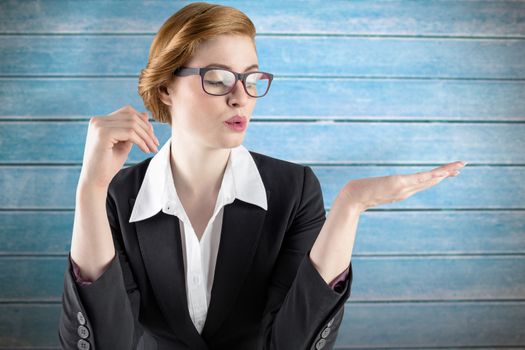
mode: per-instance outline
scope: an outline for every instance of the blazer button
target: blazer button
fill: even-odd
[[[77,332],[80,337],[84,339],[89,337],[89,332],[88,328],[82,325],[78,327]]]
[[[327,338],[327,337],[330,333],[331,329],[330,327],[326,327],[323,331],[321,335],[322,338]]]
[[[78,322],[82,325],[86,325],[84,324],[86,323],[84,315],[79,311],[77,314],[77,318]]]
[[[331,319],[328,324],[327,327],[331,327],[335,319],[335,317]]]
[[[326,344],[326,340],[324,339],[320,339],[316,344],[316,349],[318,350],[322,349],[325,345]]]
[[[79,350],[89,350],[90,348],[90,343],[87,341],[83,339],[81,339],[77,342],[77,346]]]

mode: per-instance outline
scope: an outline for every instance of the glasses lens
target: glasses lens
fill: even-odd
[[[254,97],[260,97],[266,94],[269,87],[270,82],[269,77],[266,73],[260,72],[255,72],[248,75],[246,79],[246,89],[248,92],[248,94]]]
[[[217,69],[213,69],[206,72],[203,78],[203,82],[204,90],[208,93],[218,95],[227,93],[231,88],[235,82],[235,78],[234,74],[228,71],[224,70]]]
[[[235,82],[235,77],[233,73],[226,70],[218,69],[214,69],[206,72],[203,79],[203,83],[204,89],[207,93],[215,95],[223,95],[230,91]],[[259,97],[265,95],[269,86],[269,77],[267,74],[260,72],[255,72],[248,75],[246,79],[246,89],[249,95],[253,97]]]

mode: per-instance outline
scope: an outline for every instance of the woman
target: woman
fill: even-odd
[[[127,106],[108,115],[90,118],[82,168],[76,194],[76,206],[71,249],[65,279],[59,330],[60,343],[66,349],[331,349],[334,345],[350,290],[352,273],[350,261],[359,215],[370,207],[403,199],[438,183],[465,164],[452,163],[428,172],[354,180],[346,184],[333,203],[330,215],[326,220],[320,184],[310,167],[281,160],[247,150],[242,144],[257,98],[265,96],[269,90],[273,75],[260,71],[255,44],[255,28],[249,18],[235,8],[194,2],[181,9],[165,22],[153,41],[148,62],[139,79],[139,93],[156,120],[171,124],[172,136],[159,151],[159,144],[147,115]],[[133,166],[121,170],[133,144],[155,155]]]

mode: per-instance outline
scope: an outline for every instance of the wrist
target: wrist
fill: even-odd
[[[336,197],[333,203],[332,208],[343,208],[345,212],[351,212],[359,215],[367,209],[363,204],[355,200],[350,196],[344,192],[340,192]]]
[[[84,198],[95,199],[99,198],[105,200],[107,196],[108,188],[101,186],[97,186],[79,182],[76,191],[76,197],[78,201]]]

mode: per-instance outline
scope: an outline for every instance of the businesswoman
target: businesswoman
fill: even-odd
[[[370,207],[403,199],[438,183],[465,164],[451,163],[427,172],[353,180],[345,184],[333,203],[330,215],[326,219],[320,184],[310,167],[281,160],[247,150],[242,144],[257,100],[268,93],[274,76],[260,68],[255,45],[255,28],[247,16],[233,7],[193,2],[180,10],[163,24],[152,43],[147,66],[140,74],[138,91],[154,120],[171,125],[171,138],[161,147],[147,116],[128,105],[105,116],[92,117],[89,123],[82,168],[76,192],[76,205],[71,248],[65,278],[58,334],[63,349],[125,350],[210,349],[332,349],[342,320],[345,301],[349,298],[352,276],[351,257],[359,215]],[[133,144],[153,156],[122,170]]]

